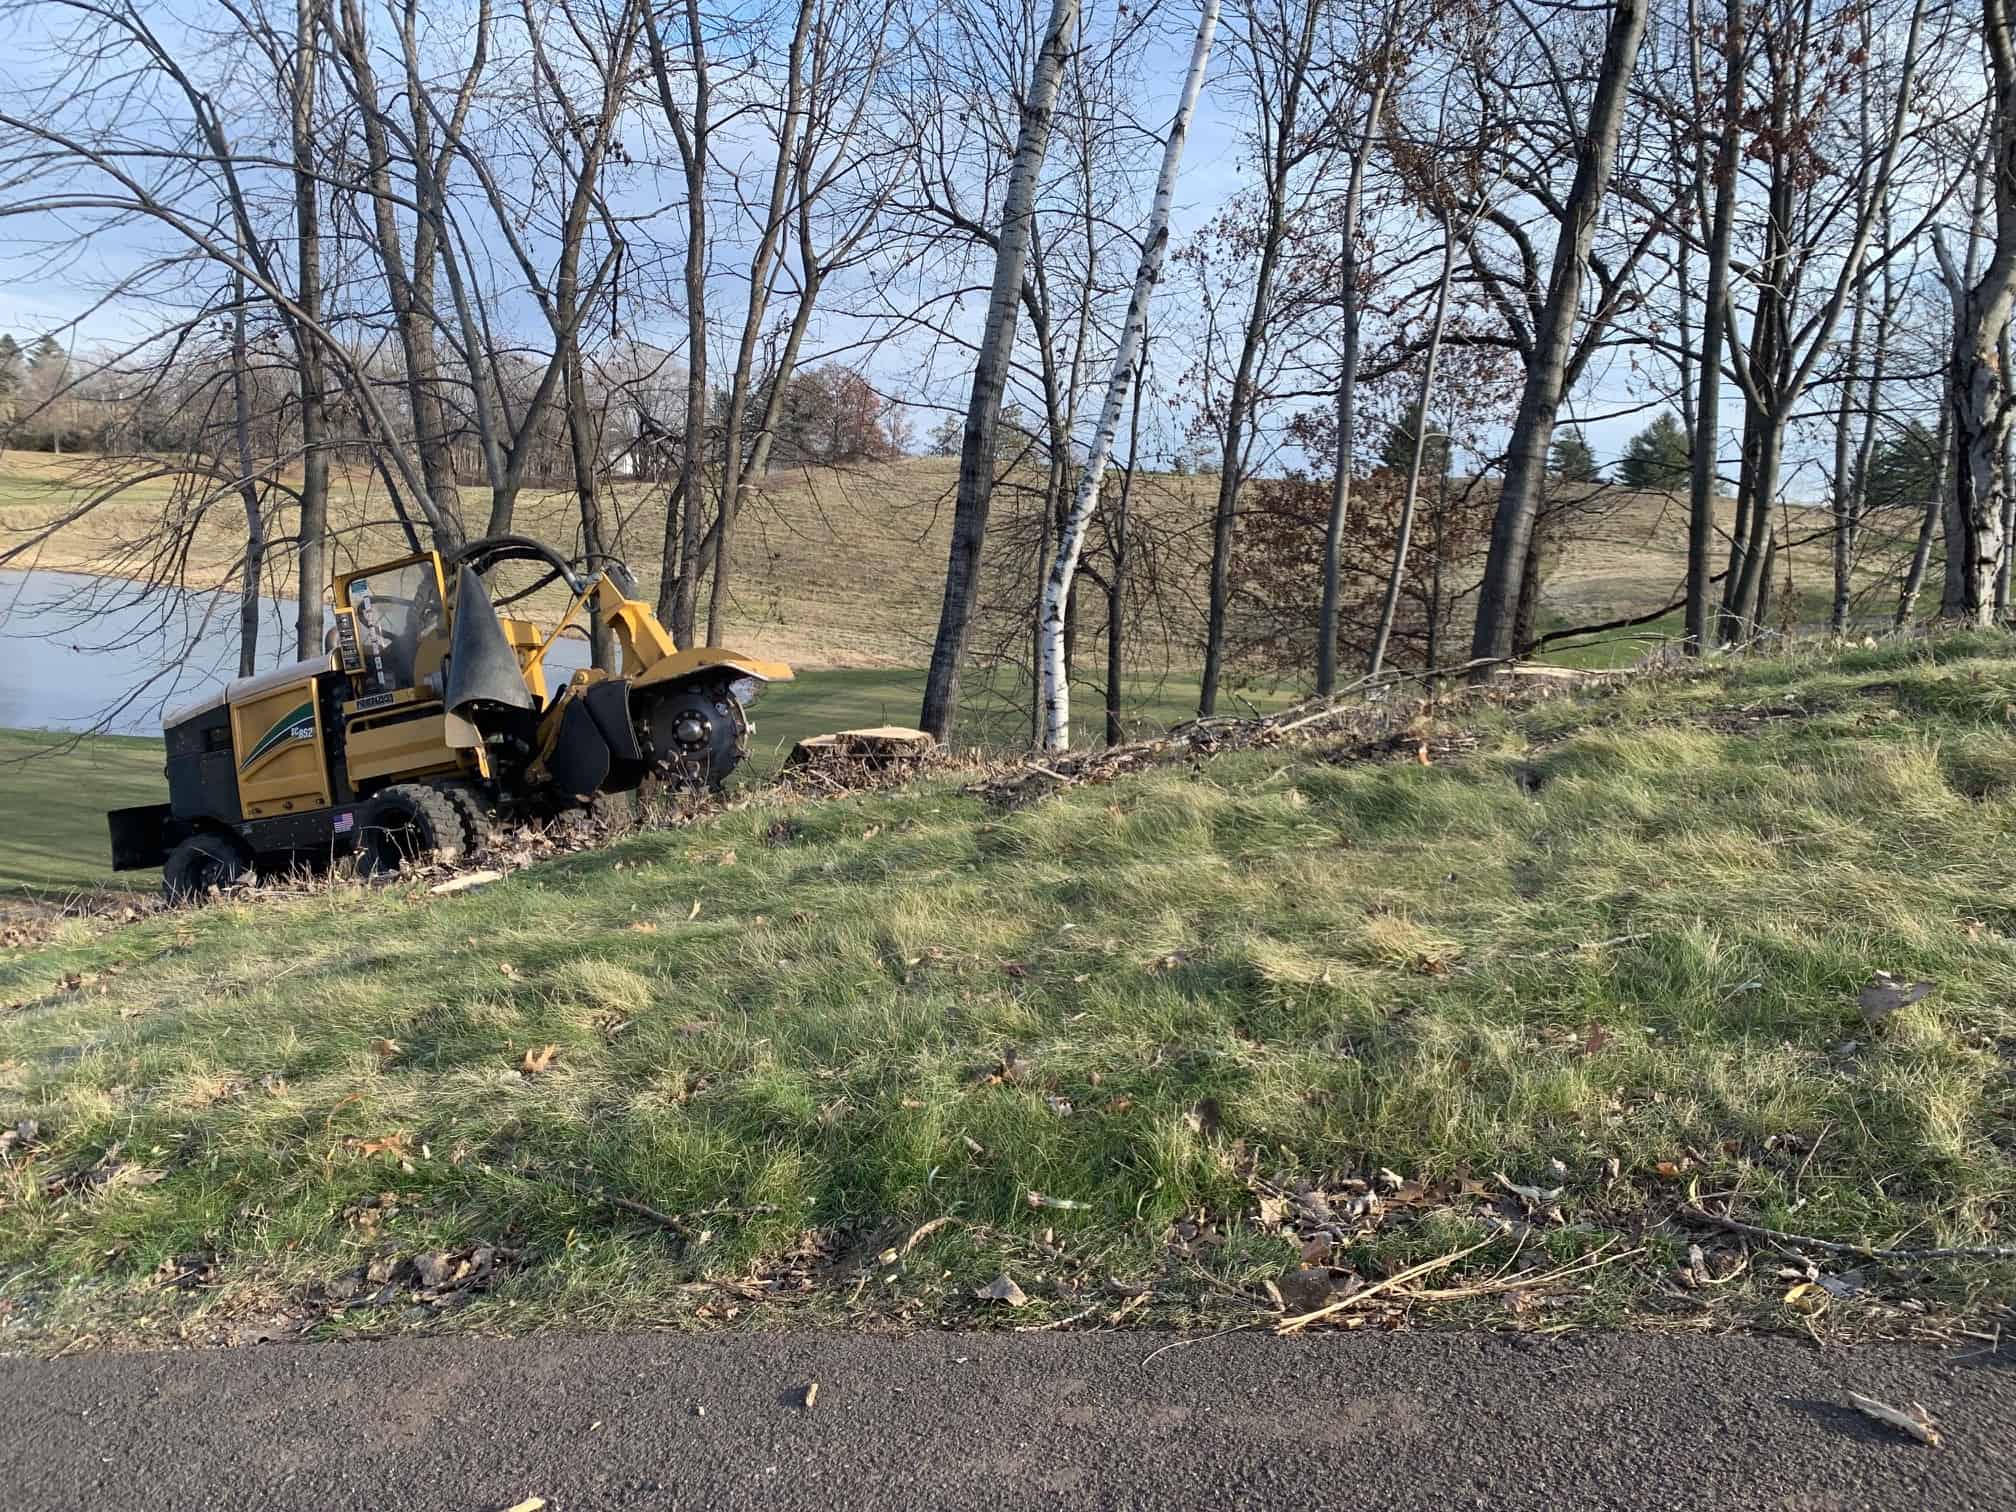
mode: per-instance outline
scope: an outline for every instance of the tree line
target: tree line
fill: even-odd
[[[1697,655],[1807,614],[1787,565],[1810,542],[1830,564],[1810,616],[1834,628],[1931,611],[1983,625],[2007,617],[2013,519],[2009,326],[2016,295],[2016,38],[2005,0],[1506,0],[1249,0],[1086,6],[1082,0],[788,0],[731,8],[695,0],[224,0],[197,13],[149,0],[16,0],[3,8],[27,60],[0,92],[0,222],[17,282],[63,280],[84,307],[65,327],[0,351],[0,408],[10,444],[123,452],[180,469],[164,542],[223,512],[243,517],[245,601],[292,565],[303,651],[320,648],[332,466],[370,476],[414,543],[511,530],[525,488],[569,490],[585,557],[656,551],[659,611],[680,641],[721,640],[766,471],[931,450],[957,459],[949,550],[920,723],[949,737],[975,660],[1020,667],[1032,740],[1067,741],[1072,681],[1104,680],[1112,736],[1133,654],[1159,634],[1200,670],[1200,713],[1256,671],[1331,692],[1389,664],[1481,671],[1543,643],[1547,575],[1640,489],[1680,494],[1671,612]],[[1196,601],[1158,570],[1179,551],[1196,559]],[[1210,172],[1184,168],[1192,127],[1215,132]],[[1607,460],[1589,435],[1637,431]]]

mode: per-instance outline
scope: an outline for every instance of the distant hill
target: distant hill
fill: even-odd
[[[948,549],[956,460],[906,457],[891,463],[773,472],[745,508],[737,538],[732,639],[808,667],[912,667],[927,659]],[[1685,572],[1685,505],[1672,495],[1603,489],[1578,511],[1542,591],[1549,622],[1572,625],[1645,612],[1672,600]],[[1155,528],[1154,567],[1161,586],[1158,629],[1142,650],[1143,671],[1194,666],[1201,631],[1214,477],[1155,474],[1139,479],[1135,507]],[[172,484],[158,477],[132,486],[15,564],[136,576],[161,537],[160,515]],[[107,485],[114,470],[100,459],[0,453],[0,551],[20,543],[32,529]],[[1006,625],[1033,596],[1039,495],[1017,477],[996,490],[987,588]],[[342,550],[358,561],[397,553],[401,543],[380,485],[366,474],[339,475],[338,521]],[[648,594],[655,594],[663,526],[663,490],[626,482],[615,491],[620,548]],[[216,585],[235,571],[242,525],[234,495],[208,508],[185,567],[191,585]],[[567,546],[576,535],[572,495],[564,491],[527,491],[521,502],[517,527]],[[1806,596],[1825,593],[1829,542],[1804,539],[1781,564]],[[1794,539],[1818,535],[1826,523],[1823,510],[1793,510]],[[1724,504],[1724,530],[1733,520],[1733,506]]]

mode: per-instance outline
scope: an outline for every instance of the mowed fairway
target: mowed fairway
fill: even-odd
[[[58,734],[0,730],[0,900],[27,892],[47,897],[111,884],[152,889],[157,873],[117,878],[111,869],[105,814],[108,809],[164,800],[163,747],[158,740],[112,737],[76,739]]]

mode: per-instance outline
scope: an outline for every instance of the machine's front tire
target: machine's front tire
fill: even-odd
[[[398,784],[382,790],[367,801],[359,815],[357,851],[360,871],[366,875],[392,874],[411,861],[432,861],[452,864],[463,859],[471,849],[467,822],[459,806],[441,789],[423,784]]]
[[[228,836],[206,832],[189,837],[175,847],[163,865],[163,896],[170,905],[204,901],[213,889],[227,888],[242,880],[251,870],[250,859],[239,844]]]

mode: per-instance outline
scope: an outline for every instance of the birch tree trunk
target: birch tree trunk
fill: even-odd
[[[1165,149],[1126,318],[1099,420],[1068,511],[1062,523],[1057,548],[1046,582],[1040,612],[1040,692],[1044,714],[1043,749],[1055,751],[1068,747],[1070,715],[1069,670],[1064,652],[1066,607],[1089,522],[1138,364],[1138,353],[1145,334],[1149,303],[1164,260],[1175,184],[1187,132],[1203,82],[1219,12],[1219,0],[1204,0],[1192,53]]]
[[[1010,170],[987,315],[982,329],[965,423],[944,595],[920,715],[920,726],[941,742],[948,741],[957,710],[960,675],[970,637],[993,485],[996,432],[1012,356],[1016,316],[1033,221],[1036,182],[1047,151],[1057,92],[1078,21],[1079,0],[1053,0],[1024,106],[1016,151]]]
[[[1545,477],[1554,421],[1561,400],[1586,265],[1593,242],[1597,214],[1613,168],[1630,85],[1647,21],[1647,0],[1617,0],[1609,22],[1602,63],[1550,273],[1547,295],[1534,326],[1534,348],[1507,452],[1506,472],[1480,592],[1472,658],[1500,660],[1513,654],[1518,604]]]
[[[1983,0],[1984,30],[1991,65],[1992,129],[1993,248],[1979,280],[1965,291],[1952,361],[1950,396],[1956,452],[1955,478],[1962,551],[1963,614],[1974,625],[1985,627],[1993,623],[1995,581],[2007,543],[2004,528],[2004,502],[2010,482],[2003,469],[2003,450],[2012,420],[2009,377],[2001,365],[2002,344],[2016,298],[2016,37],[2008,0]],[[1950,263],[1941,249],[1939,258],[1950,274]]]
[[[1434,314],[1413,412],[1418,419],[1414,428],[1413,443],[1391,567],[1379,619],[1367,665],[1367,676],[1377,676],[1381,670],[1397,613],[1411,539],[1427,436],[1432,390],[1444,332],[1455,251],[1455,236],[1445,209],[1440,215],[1444,246]],[[1442,444],[1445,456],[1449,443],[1445,437]]]

